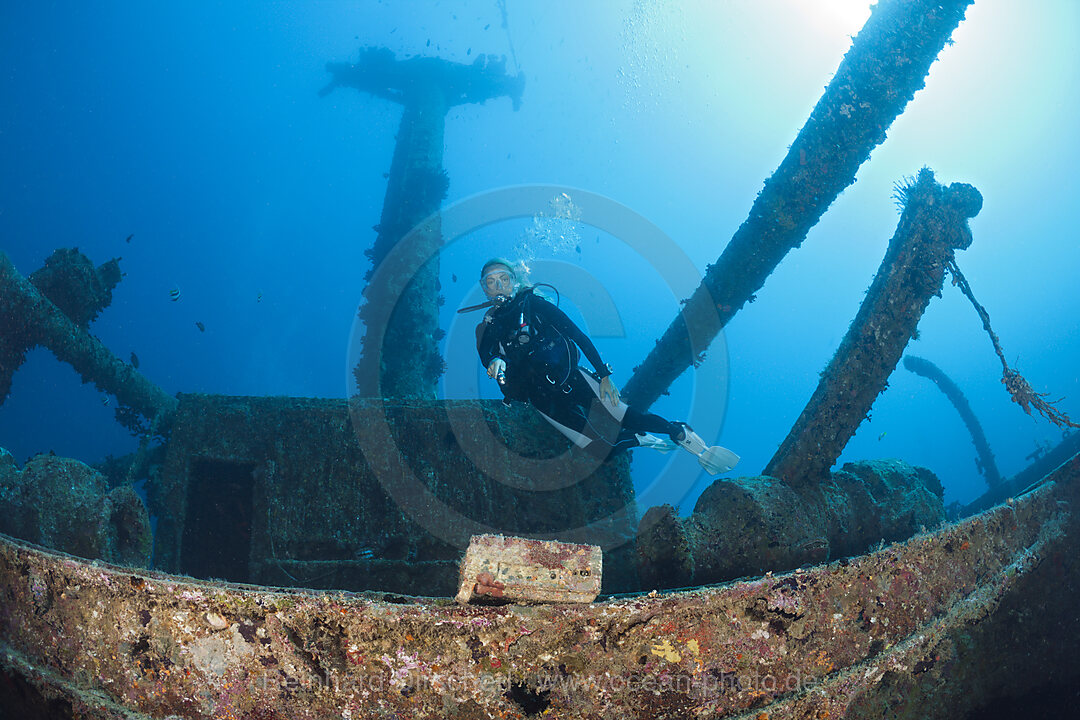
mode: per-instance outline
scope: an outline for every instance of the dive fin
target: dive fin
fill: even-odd
[[[677,444],[696,456],[700,465],[709,473],[715,475],[734,469],[740,458],[736,453],[720,446],[707,446],[702,438],[685,423],[679,423],[682,428],[681,437],[677,439],[673,436]]]
[[[713,475],[724,473],[733,469],[738,463],[740,458],[737,454],[730,450],[721,446],[712,446],[703,452],[699,457],[699,464],[708,472]]]

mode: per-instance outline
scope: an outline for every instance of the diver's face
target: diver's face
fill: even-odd
[[[481,286],[487,297],[492,299],[499,295],[509,296],[512,292],[514,287],[514,278],[509,268],[503,265],[492,265],[481,279]]]

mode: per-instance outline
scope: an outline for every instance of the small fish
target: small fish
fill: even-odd
[[[488,30],[490,27],[490,23],[486,25],[485,25],[483,29],[484,30]]]
[[[878,441],[879,441],[883,440],[887,433],[887,431],[883,431],[878,437]]]
[[[580,245],[578,245],[575,247],[575,251],[579,254],[581,254],[581,249]]]
[[[139,366],[139,359],[137,355],[132,351],[130,355],[130,364],[137,370]]]
[[[261,302],[263,295],[261,291],[259,291],[257,295],[256,303],[257,301],[257,303]]]
[[[471,55],[471,48],[468,48],[467,51],[467,56],[470,55]]]
[[[196,321],[195,324],[199,331],[201,332],[205,332],[205,328],[204,324],[200,321]]]
[[[181,293],[178,287],[174,287],[169,293],[170,300],[174,302],[181,300]]]
[[[456,283],[458,279],[456,275],[457,274],[452,274],[451,278],[452,280],[452,282]]]
[[[134,236],[133,234],[129,234],[124,241],[129,244]]]
[[[426,45],[428,47],[430,47],[431,43],[431,41],[432,40],[428,39]]]
[[[101,401],[103,406],[107,406],[110,404],[110,400],[109,396],[103,396]]]

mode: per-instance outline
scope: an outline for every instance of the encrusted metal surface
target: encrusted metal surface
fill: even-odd
[[[602,462],[568,449],[567,440],[527,407],[507,407],[497,400],[400,401],[356,398],[352,400],[183,394],[180,399],[162,473],[150,485],[150,512],[157,516],[155,559],[158,569],[246,583],[452,596],[457,590],[458,561],[472,534],[497,533],[605,546],[605,593],[637,590],[634,551],[637,516],[628,458],[625,453]],[[200,550],[233,533],[229,554],[241,562],[240,573],[198,562]],[[197,513],[226,506],[219,530],[194,521]],[[246,499],[225,497],[227,481],[249,481]]]
[[[0,659],[5,670],[45,697],[69,703],[79,717],[114,717],[119,706],[149,717],[220,718],[468,718],[533,716],[580,718],[791,717],[846,717],[850,708],[875,707],[880,689],[902,687],[895,678],[910,680],[909,699],[920,686],[945,683],[937,664],[950,635],[985,623],[1002,597],[1032,581],[1024,577],[1050,554],[1071,556],[1068,503],[1080,471],[1076,457],[1056,472],[1057,481],[979,516],[867,555],[791,573],[684,592],[611,599],[589,605],[457,606],[448,599],[407,598],[224,585],[85,562],[6,539],[0,543]],[[947,680],[963,688],[963,672],[953,667]]]

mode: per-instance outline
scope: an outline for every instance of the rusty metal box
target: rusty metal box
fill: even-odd
[[[499,535],[474,535],[460,566],[459,590],[456,599],[460,603],[467,603],[483,596],[519,602],[591,603],[600,592],[602,573],[602,552],[599,546],[537,540]]]

